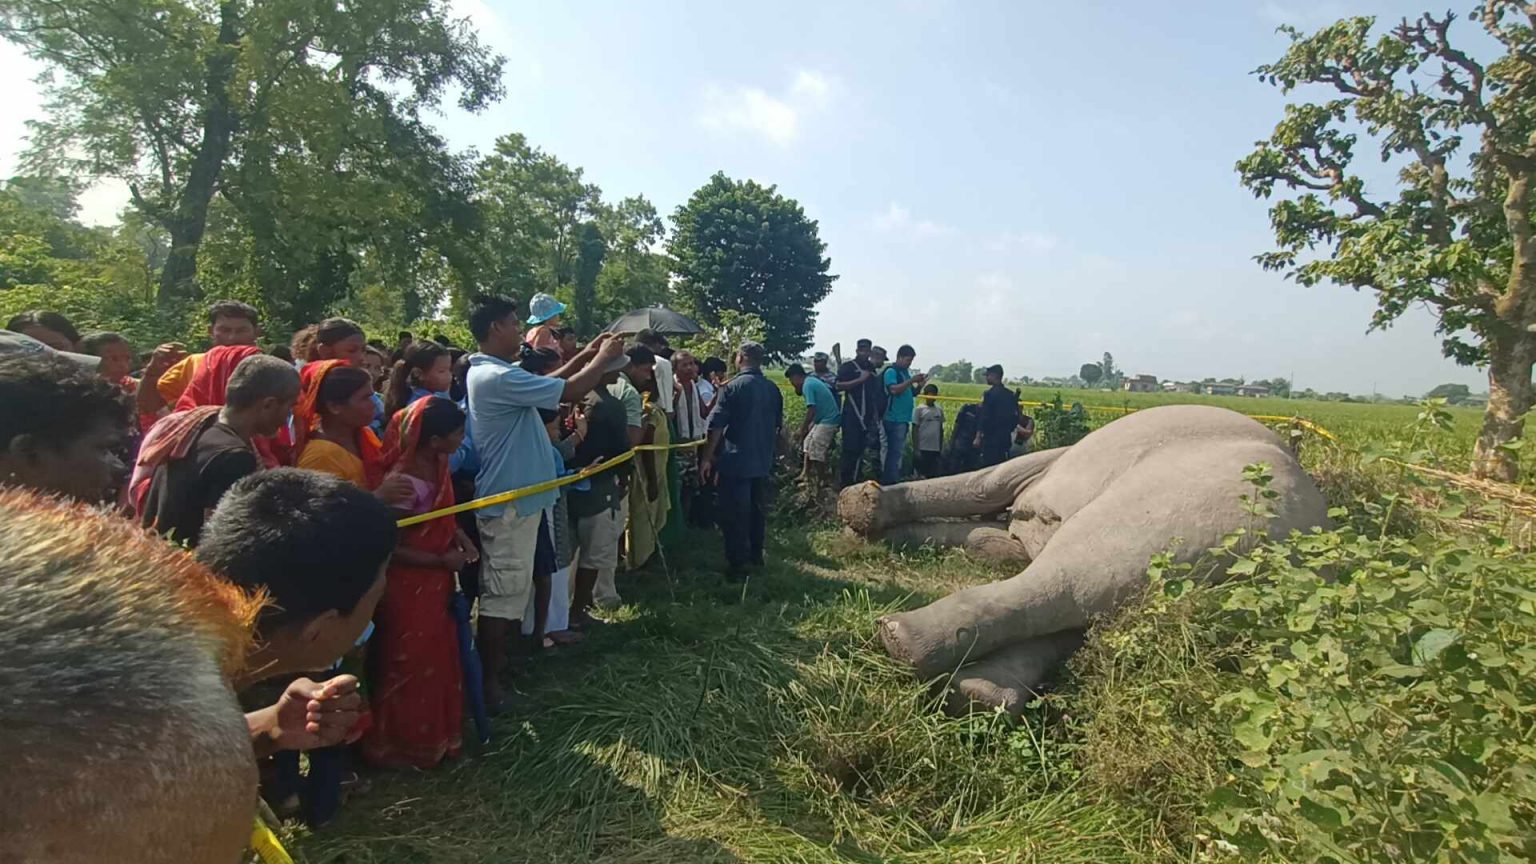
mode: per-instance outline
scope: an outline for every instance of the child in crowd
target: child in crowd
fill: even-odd
[[[934,398],[940,391],[935,384],[927,384],[922,388],[923,402],[914,412],[913,419],[914,460],[917,473],[921,478],[932,478],[940,475],[941,454],[943,450],[945,414]]]

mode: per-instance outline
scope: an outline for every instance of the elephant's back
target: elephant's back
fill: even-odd
[[[1035,555],[1061,523],[1129,477],[1139,494],[1157,494],[1158,487],[1198,487],[1213,507],[1237,506],[1237,497],[1246,490],[1241,471],[1246,465],[1261,461],[1271,465],[1277,491],[1308,499],[1308,512],[1322,500],[1311,480],[1276,434],[1256,421],[1235,412],[1214,406],[1178,405],[1149,409],[1125,416],[1089,434],[1060,457],[1043,476],[1020,496],[1014,509],[1015,533]]]

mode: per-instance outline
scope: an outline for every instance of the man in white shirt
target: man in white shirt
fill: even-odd
[[[670,419],[674,414],[674,396],[675,392],[674,365],[664,353],[669,347],[666,338],[648,328],[640,331],[636,334],[636,343],[650,349],[655,356],[654,372],[661,405]]]
[[[672,365],[675,375],[675,394],[673,404],[678,443],[697,441],[707,437],[709,399],[703,392],[704,383],[699,380],[699,360],[690,352],[684,350],[674,353]],[[673,450],[678,462],[680,477],[680,498],[684,516],[690,525],[706,527],[711,523],[708,518],[707,491],[699,483],[698,468],[699,447]]]

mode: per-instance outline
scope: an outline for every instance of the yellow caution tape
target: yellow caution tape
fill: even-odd
[[[286,851],[273,831],[258,817],[254,824],[250,842],[250,847],[263,864],[294,864],[294,860]]]
[[[503,504],[579,482],[631,460],[637,452],[691,449],[705,444],[705,438],[673,445],[640,445],[612,459],[595,463],[575,473],[530,486],[476,499],[449,507],[397,520],[397,527],[408,527],[442,517]]]

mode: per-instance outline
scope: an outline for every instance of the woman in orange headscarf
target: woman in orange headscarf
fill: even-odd
[[[403,529],[389,567],[385,593],[375,613],[375,631],[369,650],[371,700],[374,724],[362,741],[364,756],[375,765],[427,768],[460,751],[464,696],[456,627],[450,606],[454,591],[454,573],[476,557],[475,547],[450,515]],[[430,396],[413,403],[393,416],[386,431],[385,454],[389,475],[410,483],[412,496],[398,507],[408,516],[452,506],[454,498],[448,462],[463,440],[465,415],[451,400]]]
[[[324,360],[307,364],[300,370],[301,388],[299,400],[295,407],[293,430],[296,467],[332,474],[370,491],[379,488],[384,472],[381,443],[370,428],[373,418],[373,382],[368,372],[340,360]]]

